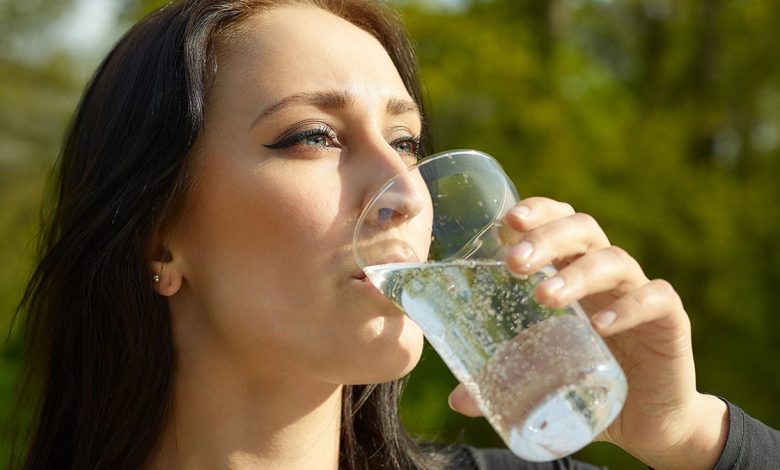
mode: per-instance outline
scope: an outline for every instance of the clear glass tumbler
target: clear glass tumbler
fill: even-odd
[[[624,373],[577,303],[556,309],[539,304],[532,294],[537,285],[556,271],[551,265],[530,276],[519,277],[508,272],[504,260],[508,246],[501,222],[506,212],[518,202],[517,191],[496,160],[484,153],[472,150],[455,150],[428,157],[389,180],[365,207],[355,229],[353,248],[358,263],[375,286],[422,327],[425,336],[458,380],[465,385],[485,416],[513,453],[529,461],[549,461],[571,454],[588,444],[617,417],[625,400],[627,385]]]

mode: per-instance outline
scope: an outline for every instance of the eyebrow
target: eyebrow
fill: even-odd
[[[322,92],[306,92],[296,93],[285,97],[276,102],[265,109],[254,119],[249,127],[250,130],[259,122],[274,113],[289,106],[298,104],[309,105],[322,109],[329,109],[337,110],[344,109],[353,104],[355,100],[355,96],[346,91],[326,91]],[[409,113],[413,113],[417,114],[422,118],[418,105],[412,101],[394,97],[388,99],[386,108],[387,112],[392,115],[399,115]]]

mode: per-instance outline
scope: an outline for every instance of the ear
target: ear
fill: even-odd
[[[178,261],[165,246],[160,246],[155,249],[154,258],[150,265],[150,275],[154,288],[159,295],[168,297],[176,294],[181,287],[183,278],[183,273]]]

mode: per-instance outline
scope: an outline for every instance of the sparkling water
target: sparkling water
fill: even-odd
[[[553,460],[574,452],[586,445],[618,415],[626,394],[625,375],[576,303],[558,310],[540,304],[533,298],[533,290],[546,276],[542,273],[520,278],[510,274],[502,262],[457,261],[446,263],[399,263],[367,267],[365,271],[371,282],[421,326],[428,340],[461,383],[465,385],[483,413],[512,451],[520,457],[533,461]]]

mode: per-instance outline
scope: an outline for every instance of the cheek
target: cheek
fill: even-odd
[[[320,297],[328,293],[317,284],[317,273],[323,271],[330,243],[335,244],[327,235],[337,219],[340,194],[338,179],[331,175],[326,178],[321,175],[291,174],[282,168],[266,165],[255,173],[247,171],[204,178],[193,212],[184,225],[188,281],[203,301],[209,314],[221,322],[234,321],[242,326],[251,321],[256,328],[259,323],[272,323],[271,328],[285,329],[290,314],[306,308],[314,295],[305,295],[305,290]]]
[[[276,369],[314,363],[327,350],[338,350],[338,344],[350,344],[337,330],[327,333],[339,304],[333,277],[324,276],[332,265],[333,250],[349,243],[349,233],[335,234],[339,213],[340,192],[338,175],[307,175],[302,171],[290,172],[268,165],[254,174],[247,171],[204,178],[192,211],[187,216],[182,227],[184,251],[186,261],[185,282],[197,313],[195,341],[221,345],[218,350],[228,352],[232,362],[260,374],[272,374]]]
[[[258,170],[256,174],[232,178],[224,178],[213,184],[203,193],[199,229],[208,233],[213,241],[213,248],[230,257],[233,262],[244,262],[247,256],[257,256],[266,262],[273,259],[302,258],[308,252],[314,252],[329,228],[333,226],[338,214],[340,191],[338,179],[330,175],[326,178],[316,173],[308,175],[267,166]]]

